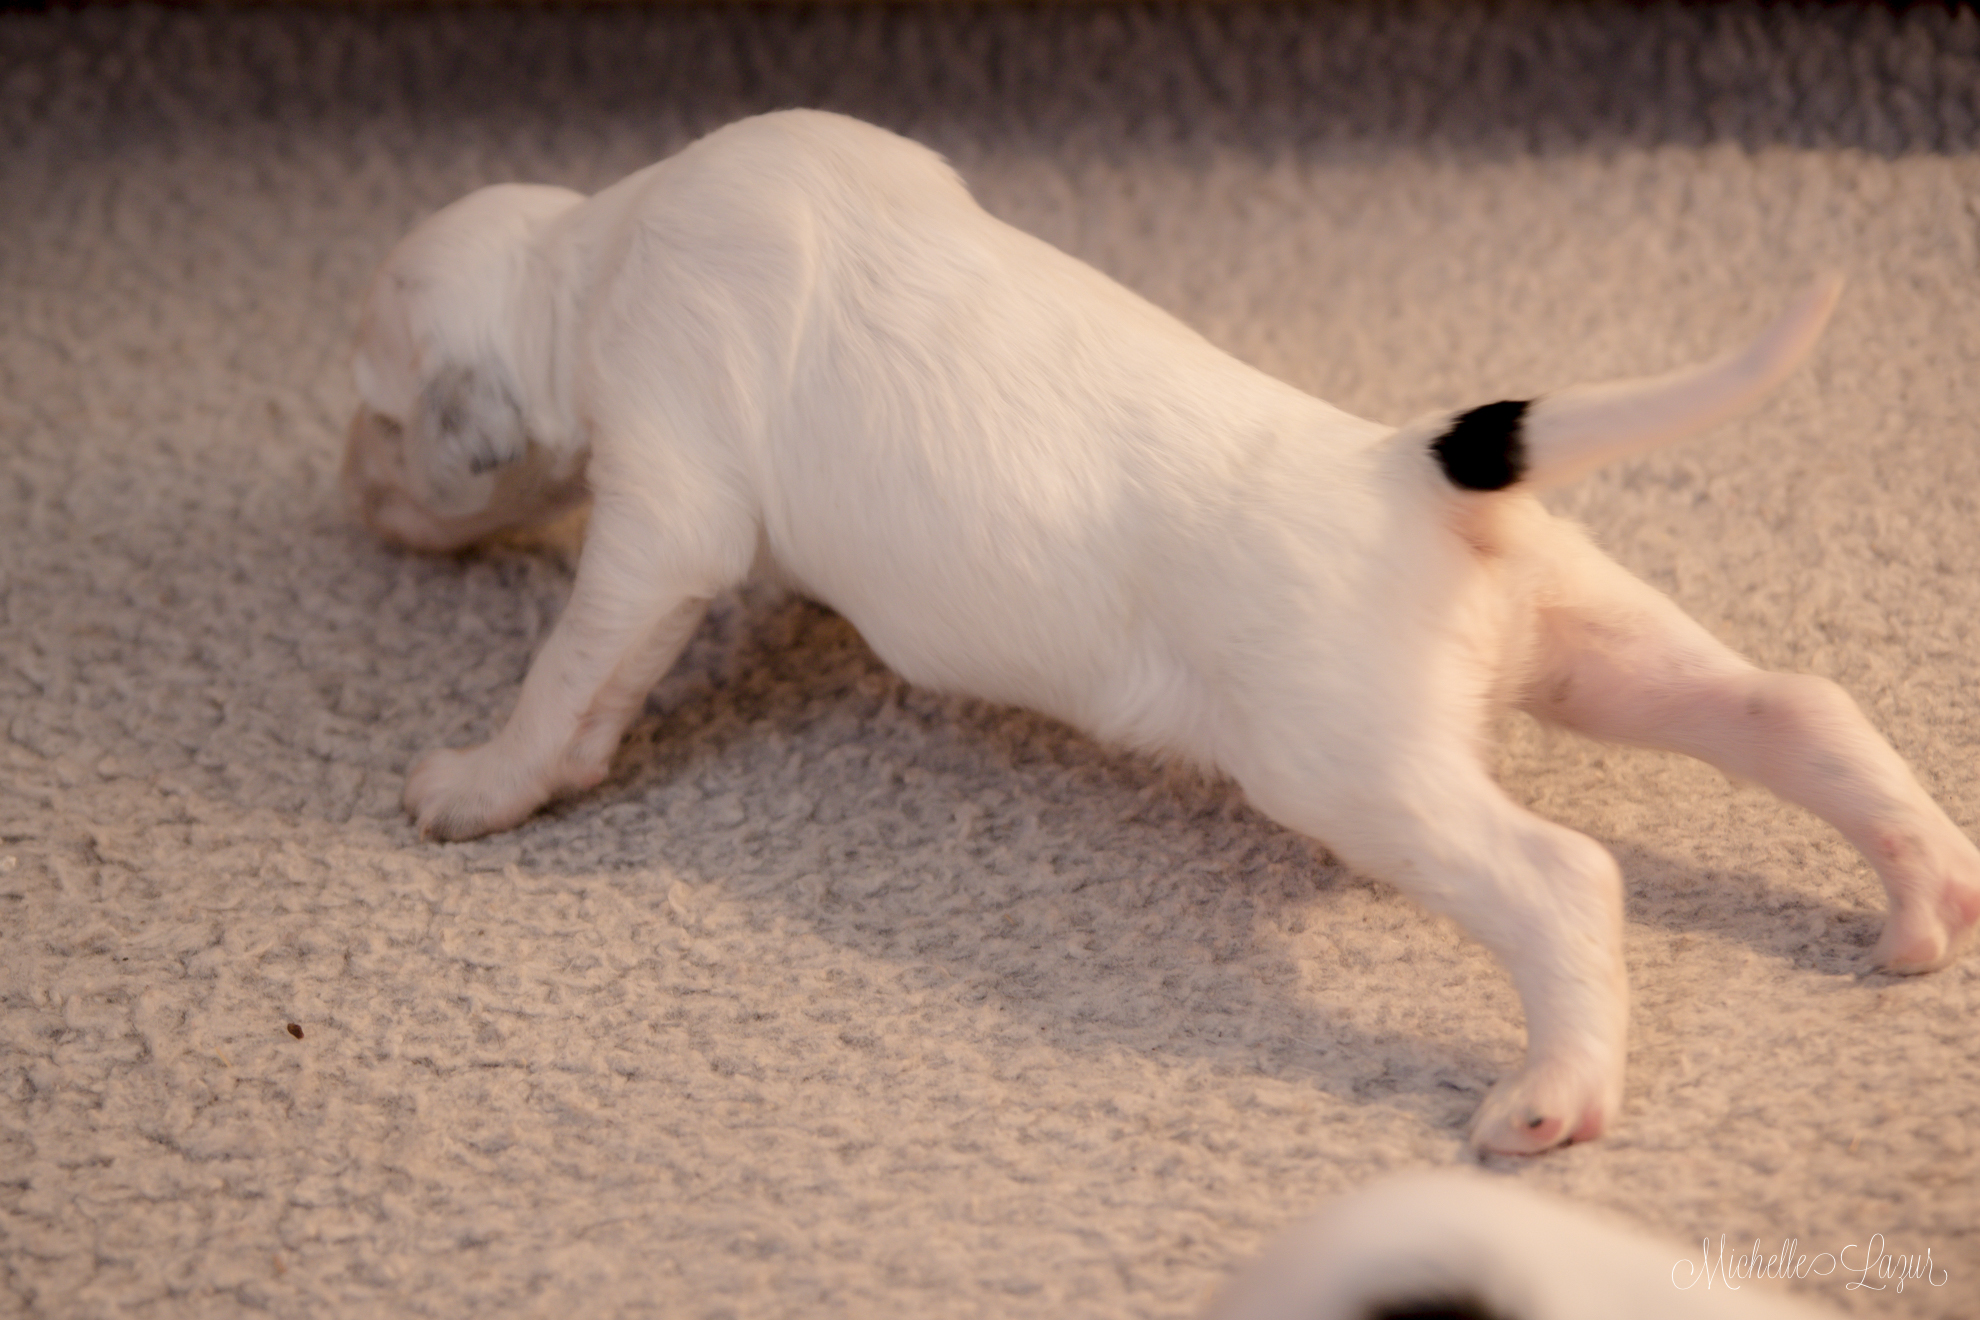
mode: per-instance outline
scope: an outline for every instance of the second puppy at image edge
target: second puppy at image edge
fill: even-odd
[[[737,122],[596,194],[509,184],[479,190],[420,224],[388,257],[366,296],[354,366],[361,405],[350,427],[344,475],[353,504],[380,535],[413,549],[445,552],[593,501],[573,591],[500,733],[480,747],[428,752],[411,766],[403,801],[425,836],[454,840],[512,828],[552,798],[597,786],[646,694],[680,654],[713,596],[765,573],[840,611],[908,682],[1043,711],[1111,743],[1187,759],[1232,777],[1261,811],[1459,923],[1507,966],[1525,1009],[1528,1057],[1484,1098],[1470,1133],[1480,1148],[1522,1154],[1599,1136],[1621,1113],[1627,1016],[1620,872],[1605,848],[1510,801],[1480,757],[1488,721],[1507,705],[1596,738],[1685,752],[1816,812],[1860,849],[1883,880],[1890,908],[1874,960],[1904,973],[1943,967],[1980,923],[1980,854],[1833,682],[1757,670],[1539,503],[1535,493],[1727,420],[1759,402],[1810,352],[1836,303],[1840,283],[1820,281],[1744,351],[1688,371],[1433,414],[1399,428],[1354,417],[1241,363],[1113,280],[983,211],[939,156],[889,132],[835,114],[792,110]]]
[[[1808,1297],[1784,1291],[1775,1280],[1789,1275],[1848,1286],[1848,1255],[1784,1250],[1758,1263],[1737,1259],[1759,1245],[1702,1239],[1686,1244],[1655,1239],[1594,1210],[1476,1171],[1444,1169],[1398,1174],[1336,1197],[1273,1243],[1260,1259],[1238,1270],[1205,1313],[1204,1320],[1837,1320],[1838,1313]],[[1926,1289],[1951,1283],[1942,1270],[1919,1281]]]

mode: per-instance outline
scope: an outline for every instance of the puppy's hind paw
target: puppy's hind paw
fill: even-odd
[[[1473,1147],[1496,1154],[1536,1155],[1559,1145],[1592,1140],[1601,1135],[1617,1103],[1613,1088],[1596,1079],[1595,1070],[1554,1063],[1533,1065],[1495,1085],[1473,1120],[1470,1136]]]
[[[1980,890],[1969,896],[1950,895],[1943,909],[1914,907],[1894,912],[1888,917],[1872,958],[1878,969],[1901,974],[1917,974],[1938,970],[1957,960],[1961,953],[1974,942],[1976,929],[1980,929]]]
[[[469,750],[431,750],[417,758],[410,769],[402,800],[407,813],[414,819],[423,838],[458,841],[508,829],[524,820],[549,796],[505,765],[489,743]]]
[[[1933,971],[1949,965],[1980,936],[1980,853],[1962,836],[1948,859],[1923,872],[1910,883],[1892,886],[1894,901],[1873,955],[1876,967],[1892,973],[1911,974]]]

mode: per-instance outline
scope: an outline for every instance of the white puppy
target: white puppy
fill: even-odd
[[[1341,1196],[1285,1235],[1223,1290],[1204,1320],[1630,1320],[1840,1320],[1836,1312],[1777,1289],[1775,1279],[1847,1277],[1834,1255],[1784,1250],[1770,1259],[1743,1243],[1703,1240],[1686,1245],[1656,1241],[1596,1212],[1475,1171],[1443,1170],[1404,1174]]]
[[[547,187],[489,187],[434,215],[395,249],[369,292],[354,370],[363,405],[351,429],[345,478],[370,525],[405,545],[438,551],[594,499],[575,589],[499,736],[473,750],[429,752],[412,766],[404,801],[425,835],[456,839],[513,827],[553,796],[598,784],[630,719],[682,649],[712,596],[766,569],[837,609],[909,681],[1039,709],[1114,742],[1188,757],[1233,776],[1261,810],[1458,921],[1509,966],[1527,1014],[1529,1059],[1483,1103],[1473,1138],[1491,1150],[1529,1152],[1598,1135],[1619,1110],[1626,1020],[1619,871],[1601,846],[1514,805],[1483,769],[1478,744],[1493,708],[1507,702],[1592,736],[1688,751],[1821,813],[1872,859],[1892,902],[1877,958],[1893,970],[1941,966],[1980,919],[1980,856],[1835,685],[1755,671],[1526,493],[1732,415],[1776,384],[1813,345],[1837,292],[1819,287],[1743,354],[1691,372],[1436,416],[1399,430],[1352,417],[1243,365],[1101,274],[985,214],[939,157],[884,131],[830,114],[791,111],[736,123],[591,198]]]

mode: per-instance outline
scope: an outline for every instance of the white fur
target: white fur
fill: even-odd
[[[427,221],[392,254],[370,291],[355,369],[364,407],[353,424],[346,473],[355,502],[378,530],[415,548],[446,549],[594,496],[577,583],[504,731],[484,747],[428,753],[412,767],[404,800],[426,835],[460,838],[514,826],[552,796],[598,783],[630,719],[693,632],[709,599],[759,568],[777,572],[853,620],[879,655],[911,681],[1040,709],[1109,739],[1221,768],[1267,813],[1460,922],[1510,967],[1527,1013],[1530,1057],[1486,1099],[1473,1138],[1493,1150],[1530,1151],[1599,1134],[1620,1107],[1626,1015],[1619,873],[1604,849],[1509,802],[1483,770],[1476,743],[1501,702],[1603,737],[1681,748],[1820,811],[1871,856],[1893,899],[1881,960],[1903,970],[1941,965],[1980,918],[1980,858],[1845,697],[1825,682],[1758,673],[1522,492],[1465,493],[1449,484],[1429,450],[1449,414],[1397,430],[1350,416],[1239,363],[1121,286],[983,212],[937,156],[883,131],[826,113],[788,112],[739,122],[587,200],[559,189],[504,187],[478,192]],[[1565,392],[1534,404],[1526,424],[1536,483],[1682,433],[1752,403],[1812,345],[1836,294],[1819,288],[1743,356],[1660,380]]]
[[[1786,1294],[1772,1280],[1787,1277],[1846,1280],[1834,1257],[1800,1246],[1753,1263],[1754,1245],[1703,1236],[1687,1244],[1657,1241],[1582,1207],[1535,1193],[1505,1178],[1455,1170],[1404,1174],[1342,1196],[1287,1233],[1224,1289],[1204,1320],[1364,1320],[1386,1314],[1489,1316],[1501,1320],[1832,1320],[1837,1313]]]

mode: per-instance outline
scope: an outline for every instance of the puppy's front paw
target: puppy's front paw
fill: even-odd
[[[1500,1154],[1537,1154],[1562,1144],[1592,1140],[1601,1135],[1612,1113],[1619,1107],[1620,1084],[1604,1076],[1606,1070],[1591,1062],[1555,1061],[1528,1064],[1520,1073],[1495,1084],[1472,1122],[1471,1141],[1476,1148]]]
[[[411,765],[402,801],[407,812],[415,819],[422,837],[449,840],[467,839],[512,828],[544,803],[549,794],[498,752],[493,743],[466,750],[434,750],[423,754]]]

